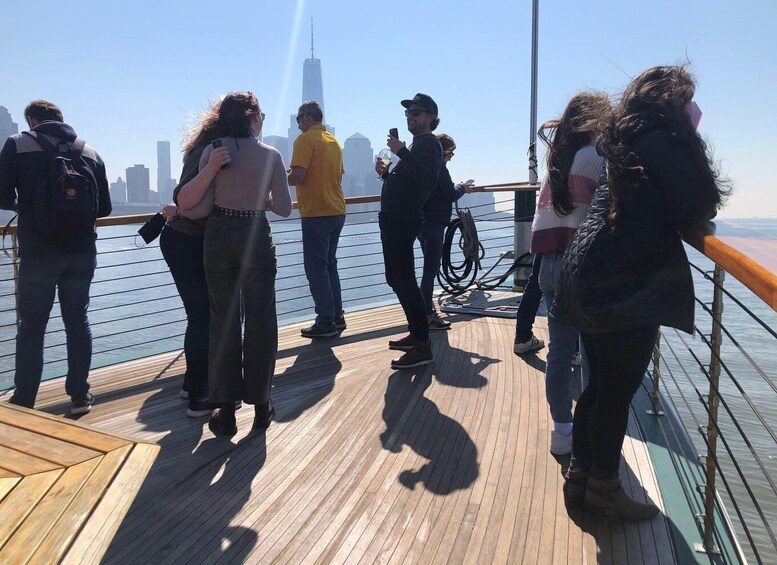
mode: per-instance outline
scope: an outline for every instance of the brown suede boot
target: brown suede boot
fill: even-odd
[[[567,510],[577,510],[583,508],[584,504],[588,481],[588,471],[581,468],[569,468],[564,477],[565,481],[563,487],[564,502]]]
[[[642,503],[632,499],[624,490],[620,478],[602,480],[589,476],[585,498],[586,508],[594,512],[611,512],[627,520],[637,521],[651,519],[659,512],[659,508],[651,503]]]

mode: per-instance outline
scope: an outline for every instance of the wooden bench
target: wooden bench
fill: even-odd
[[[3,403],[0,407],[0,563],[96,563],[102,557],[149,471],[160,447],[101,432],[87,426],[32,410]]]

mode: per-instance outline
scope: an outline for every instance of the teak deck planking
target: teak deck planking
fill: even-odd
[[[514,319],[454,315],[452,330],[432,332],[435,364],[412,370],[392,371],[388,363],[401,353],[386,348],[388,339],[405,334],[405,323],[398,305],[347,314],[348,327],[339,338],[310,341],[299,336],[300,324],[281,328],[273,398],[278,416],[266,434],[249,433],[254,411],[247,405],[237,412],[239,432],[233,439],[213,438],[204,419],[188,419],[178,394],[186,361],[175,352],[94,371],[90,380],[98,403],[80,422],[119,437],[130,436],[162,446],[147,479],[122,519],[103,506],[101,514],[118,528],[105,556],[105,563],[241,563],[672,563],[675,559],[664,515],[639,525],[585,514],[569,516],[563,506],[561,464],[549,452],[550,417],[544,395],[544,350],[522,357],[513,355]],[[628,490],[662,505],[650,459],[633,417],[624,447],[623,477]],[[68,405],[60,379],[42,384],[38,409],[65,415]],[[539,317],[534,331],[547,340],[545,319]],[[83,454],[96,446],[78,445]]]

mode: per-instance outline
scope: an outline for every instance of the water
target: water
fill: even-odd
[[[182,347],[185,324],[181,303],[156,243],[142,247],[142,240],[134,235],[138,226],[120,226],[100,230],[98,268],[92,288],[90,315],[94,337],[94,368]],[[774,428],[777,421],[777,396],[773,382],[777,373],[776,340],[729,298],[725,300],[723,323],[768,378],[764,378],[728,336],[723,338],[723,360],[738,385],[723,372],[721,390],[735,419],[721,406],[721,430],[735,455],[755,478],[751,486],[758,501],[772,491],[769,482],[777,480],[777,445],[762,421]],[[370,213],[352,214],[342,236],[338,255],[346,312],[396,301],[395,297],[385,283],[377,224],[369,218]],[[665,345],[664,382],[699,454],[707,452],[702,436],[693,430],[706,423],[706,413],[697,397],[707,394],[709,384],[703,372],[697,367],[689,348],[706,364],[711,354],[701,339],[669,330],[665,342],[677,354],[678,362]],[[279,324],[311,319],[314,314],[303,269],[299,225],[298,221],[277,221],[272,223],[279,267],[276,284]],[[14,334],[13,276],[9,260],[5,256],[0,262],[0,390],[12,386]],[[501,251],[512,248],[513,221],[478,221],[478,231],[487,251],[483,270],[492,266]],[[55,305],[47,339],[45,379],[60,376],[66,371],[64,337],[58,309]],[[777,328],[777,314],[730,275],[724,285],[771,328]],[[744,512],[750,521],[760,520],[727,455],[722,456],[721,466],[733,485],[735,500],[744,501]],[[777,220],[752,220],[736,222],[751,236],[777,239]],[[698,299],[710,304],[713,288],[694,270]],[[713,270],[710,260],[689,247],[689,260],[703,269]],[[702,332],[708,333],[711,321],[697,304],[696,323]],[[753,532],[757,545],[765,549],[771,545],[763,529]],[[768,523],[777,524],[777,505],[772,503],[764,509]],[[736,235],[736,229],[721,223],[718,234]],[[748,442],[738,437],[737,424],[747,431]],[[726,499],[728,511],[733,515],[733,505]],[[759,468],[755,458],[759,459],[766,473]]]

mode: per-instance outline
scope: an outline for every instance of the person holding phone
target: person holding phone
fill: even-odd
[[[270,425],[274,412],[270,394],[277,352],[278,335],[275,299],[275,278],[277,270],[275,248],[265,210],[269,206],[272,211],[284,217],[289,216],[292,208],[285,167],[279,151],[255,139],[261,132],[265,116],[252,92],[232,92],[215,105],[205,119],[223,128],[222,147],[205,146],[199,164],[200,174],[180,189],[177,203],[185,210],[192,210],[205,200],[212,199],[213,209],[205,230],[204,249],[204,266],[209,292],[210,315],[209,336],[209,399],[220,407],[210,416],[209,427],[214,434],[230,436],[236,433],[235,403],[241,400],[255,407],[254,429],[263,430]],[[245,320],[241,322],[241,304]]]
[[[425,303],[415,275],[414,242],[421,232],[424,204],[436,185],[443,164],[442,147],[438,139],[432,132],[439,125],[438,108],[436,103],[429,95],[418,93],[413,98],[400,102],[405,108],[408,129],[413,136],[413,142],[409,148],[395,136],[389,135],[387,146],[402,160],[391,170],[380,160],[376,160],[375,170],[383,180],[379,224],[387,283],[397,295],[408,322],[409,335],[401,339],[389,341],[389,348],[406,352],[400,357],[391,361],[391,366],[395,369],[410,368],[430,364],[434,359],[431,344]]]
[[[442,133],[437,135],[443,150],[443,162],[436,186],[429,196],[423,207],[424,220],[418,237],[424,257],[423,273],[420,287],[425,303],[428,326],[430,330],[448,330],[451,326],[450,322],[444,320],[438,315],[434,306],[433,295],[435,280],[440,268],[445,230],[449,224],[452,212],[452,203],[461,198],[464,194],[472,191],[474,180],[470,179],[465,182],[454,185],[447,167],[454,154],[456,147],[455,141],[448,134]]]
[[[224,135],[225,131],[214,121],[204,118],[188,137],[184,145],[184,160],[180,180],[173,193],[173,201],[165,206],[162,212],[167,221],[160,236],[160,249],[169,268],[186,313],[187,321],[184,342],[186,369],[180,395],[188,401],[186,414],[191,417],[209,416],[215,407],[209,400],[208,370],[209,358],[209,334],[210,312],[207,281],[203,264],[205,227],[212,208],[212,194],[205,198],[195,207],[188,209],[179,206],[178,199],[181,189],[199,174],[199,164],[202,153],[207,146]],[[227,149],[221,149],[213,156],[211,170],[204,173],[212,179],[230,158]]]

